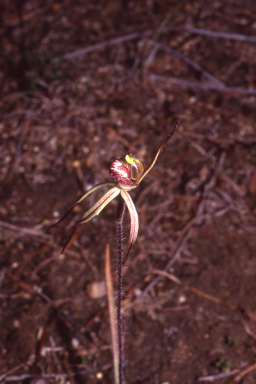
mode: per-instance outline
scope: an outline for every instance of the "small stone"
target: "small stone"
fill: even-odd
[[[106,285],[105,281],[101,281],[99,282],[93,282],[89,284],[88,284],[87,288],[87,292],[89,296],[93,299],[97,299],[105,296],[107,292]]]
[[[178,299],[178,302],[181,304],[185,303],[187,299],[185,295],[180,295]]]
[[[134,294],[137,298],[138,297],[142,294],[142,290],[139,288],[135,288],[134,290]]]
[[[103,373],[101,372],[97,372],[96,375],[97,380],[98,379],[102,379],[103,377]]]
[[[73,168],[77,168],[81,166],[81,162],[79,160],[75,160],[72,162],[72,166]]]
[[[20,328],[20,321],[16,319],[14,320],[13,321],[13,327],[17,329]]]
[[[192,104],[196,103],[197,99],[197,97],[195,96],[191,96],[188,101],[190,103],[188,104]]]
[[[76,338],[72,338],[71,343],[71,344],[73,348],[77,348],[79,345],[80,344],[78,339]]]

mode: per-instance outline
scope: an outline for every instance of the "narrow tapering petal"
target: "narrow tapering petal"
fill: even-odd
[[[50,228],[60,224],[68,215],[73,209],[76,205],[80,203],[89,195],[93,192],[102,187],[107,186],[111,187],[110,186],[114,187],[116,184],[113,182],[104,182],[106,183],[101,183],[96,185],[89,190],[83,195],[74,203],[73,204],[68,210],[62,217],[59,221],[50,227]]]
[[[136,241],[138,233],[139,226],[138,215],[134,204],[128,192],[123,190],[121,190],[121,195],[125,202],[129,211],[131,224],[130,225],[130,234],[128,244],[128,246],[123,262],[124,264],[126,260],[130,250]]]
[[[110,189],[107,193],[103,195],[103,197],[96,202],[83,216],[81,222],[80,220],[79,224],[83,224],[87,222],[100,213],[106,206],[108,204],[120,193],[120,189],[117,187],[113,187],[115,188]]]
[[[89,190],[80,198],[74,203],[72,207],[73,207],[77,204],[81,203],[88,195],[100,188],[106,186],[110,186],[108,187],[112,186],[113,187],[117,184],[113,182],[103,182],[105,183],[101,183],[96,185]]]
[[[69,235],[68,238],[65,243],[61,251],[61,254],[63,254],[68,245],[75,234],[79,227],[79,224],[77,224],[73,229]]]
[[[120,189],[117,187],[115,187],[111,189],[88,210],[83,216],[82,220],[78,222],[74,229],[73,229],[66,242],[61,252],[62,254],[66,248],[77,230],[81,225],[87,222],[100,213],[104,208],[110,202],[120,193]],[[103,183],[105,184],[100,186],[103,186],[110,183]],[[92,192],[92,190],[91,190],[87,192]],[[99,185],[94,187],[99,187]],[[115,186],[115,183],[110,184],[114,184]]]
[[[176,120],[173,128],[169,135],[166,138],[160,146],[153,160],[146,169],[145,171],[140,178],[138,182],[140,183],[142,180],[148,173],[151,170],[155,163],[159,155],[170,139],[176,130],[179,123],[180,114],[179,114],[177,119]]]

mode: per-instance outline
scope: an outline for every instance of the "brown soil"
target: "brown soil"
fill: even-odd
[[[158,383],[193,384],[213,381],[219,384],[235,383],[252,384],[256,382],[256,260],[255,256],[256,238],[256,65],[255,42],[185,32],[184,27],[256,36],[255,6],[253,2],[236,0],[220,2],[151,0],[147,1],[58,1],[26,0],[14,2],[3,0],[1,7],[1,68],[0,178],[1,182],[0,229],[0,306],[0,383],[113,383],[112,358],[107,299],[104,288],[104,264],[106,243],[110,244],[113,273],[116,267],[115,214],[117,204],[115,200],[77,233],[62,256],[60,250],[74,225],[103,192],[95,192],[57,228],[49,229],[77,198],[95,184],[109,180],[108,169],[111,159],[118,158],[131,150],[145,164],[149,163],[181,112],[179,128],[160,156],[155,166],[137,189],[131,192],[140,220],[139,236],[124,268],[123,302],[125,382],[135,384]],[[92,47],[91,51],[69,59],[62,56],[85,47]],[[92,46],[122,36],[124,41],[109,43],[99,49]],[[125,220],[125,246],[129,236],[129,216]],[[124,39],[130,33],[139,33],[136,38]],[[181,280],[181,285],[171,281],[172,275]],[[161,276],[159,271],[168,272],[171,276]],[[152,40],[165,46],[153,46]]]

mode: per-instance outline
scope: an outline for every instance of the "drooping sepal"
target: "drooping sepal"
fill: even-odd
[[[71,212],[76,205],[80,203],[88,196],[93,192],[102,187],[109,186],[110,188],[110,186],[114,187],[116,183],[112,182],[105,182],[96,185],[90,189],[76,201],[73,204],[68,210],[61,218],[58,222],[48,228],[51,228],[55,226],[58,226]]]
[[[90,209],[86,211],[82,218],[77,224],[71,233],[68,239],[61,252],[62,254],[66,248],[71,240],[73,236],[79,227],[89,221],[101,212],[120,192],[119,188],[115,186],[103,195],[103,197],[98,200]]]
[[[83,215],[82,219],[79,223],[79,224],[83,224],[89,221],[94,217],[100,213],[120,192],[120,189],[116,186],[112,188],[107,192]]]
[[[121,196],[125,202],[127,206],[130,216],[130,233],[127,250],[124,258],[123,263],[124,264],[130,251],[132,247],[136,241],[138,233],[139,228],[139,224],[138,215],[134,204],[129,193],[123,190],[121,190]]]

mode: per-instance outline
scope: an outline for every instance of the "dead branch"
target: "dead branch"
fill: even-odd
[[[147,30],[142,32],[137,32],[130,34],[114,38],[80,49],[74,51],[70,53],[65,54],[62,59],[71,59],[75,57],[79,56],[105,48],[113,45],[147,36],[153,35],[154,32],[151,30]],[[163,30],[167,32],[171,30],[185,32],[207,36],[228,39],[241,41],[246,42],[256,42],[256,36],[251,36],[232,33],[213,31],[202,29],[193,28],[185,27],[172,27],[169,26]],[[58,61],[60,59],[55,57],[54,61]]]
[[[57,374],[55,373],[49,374],[45,374],[43,373],[39,375],[31,374],[25,374],[14,376],[6,376],[7,373],[1,376],[0,379],[3,377],[4,378],[6,382],[14,382],[18,381],[19,382],[23,381],[27,379],[37,378],[41,378],[59,380],[63,379],[68,378],[68,377],[67,373],[61,373]],[[106,370],[112,367],[112,365],[108,363],[107,363],[102,366],[86,370],[82,370],[76,373],[72,372],[72,376],[83,375],[87,375],[94,372]],[[19,368],[23,368],[20,365]],[[16,366],[16,370],[18,369]]]
[[[198,378],[198,381],[208,381],[212,382],[216,380],[228,377],[233,375],[237,373],[238,371],[238,369],[235,369],[229,372],[225,372],[214,375],[205,376],[201,377]]]
[[[226,87],[224,88],[215,86],[211,84],[201,83],[193,81],[182,79],[180,79],[158,75],[151,73],[147,74],[151,80],[161,82],[167,83],[174,85],[196,89],[200,89],[210,91],[215,91],[224,93],[232,95],[232,96],[237,97],[241,95],[241,94],[248,95],[256,95],[256,90],[252,89],[246,89],[238,87]]]
[[[67,373],[67,375],[71,384],[75,384],[75,381],[74,381],[72,372],[70,368],[68,360],[68,356],[69,356],[67,351],[65,349],[64,355],[63,364]]]
[[[48,303],[52,301],[48,296],[43,293],[41,287],[34,285],[33,287],[27,283],[24,282],[24,281],[17,279],[19,278],[10,272],[5,268],[4,269],[5,273],[11,281],[18,285],[21,289],[27,292],[32,296],[36,294],[37,295],[41,297],[44,301]]]
[[[244,42],[251,42],[256,43],[256,36],[251,36],[234,33],[222,32],[218,31],[214,31],[189,27],[176,27],[168,26],[167,30],[171,30],[190,33],[195,34],[207,36],[218,38],[233,40],[236,40]]]
[[[117,44],[136,39],[140,38],[144,36],[149,36],[153,34],[153,30],[146,30],[148,31],[141,32],[137,32],[130,34],[106,40],[97,44],[93,45],[80,49],[74,51],[63,56],[63,59],[71,59],[75,57],[79,56],[92,52],[112,46]],[[55,58],[54,61],[59,60],[58,58]]]
[[[222,83],[222,82],[205,70],[198,64],[185,56],[179,52],[163,44],[157,43],[151,40],[147,40],[157,48],[162,50],[173,55],[186,64],[194,69],[200,73],[217,87],[221,89],[222,89],[226,88],[225,84]]]
[[[182,132],[182,136],[185,136],[193,138],[197,140],[205,141],[203,140],[205,140],[223,147],[227,148],[236,144],[247,145],[252,145],[256,143],[256,139],[255,137],[245,138],[247,137],[242,138],[237,136],[235,136],[231,139],[232,138],[217,138],[212,135],[201,135],[201,134],[189,131],[190,132]]]
[[[256,363],[254,360],[254,362],[249,364],[238,372],[238,373],[234,374],[236,375],[230,379],[226,384],[229,384],[238,383],[242,378],[244,376],[250,372],[256,369]]]
[[[24,234],[28,234],[28,235],[41,237],[46,239],[50,239],[52,237],[42,232],[36,231],[36,230],[23,227],[19,227],[15,225],[5,222],[0,220],[0,227],[3,227],[9,229],[13,231],[20,232]]]

